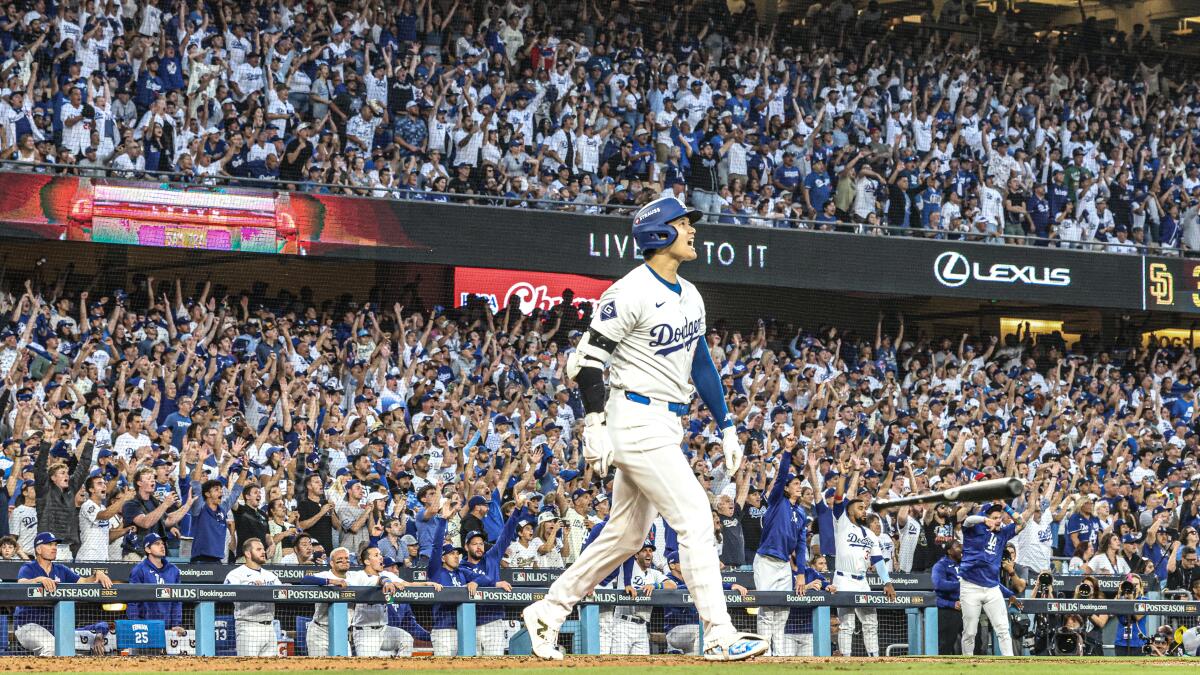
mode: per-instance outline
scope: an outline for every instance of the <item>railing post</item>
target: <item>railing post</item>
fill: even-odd
[[[920,610],[916,608],[908,608],[905,610],[907,630],[908,646],[907,654],[912,655],[922,654],[923,650],[923,635],[921,629],[921,623]]]
[[[476,641],[476,617],[475,604],[471,602],[463,602],[457,608],[456,613],[458,648],[458,656],[477,656]]]
[[[600,654],[599,606],[595,604],[584,604],[579,606],[579,621],[581,636],[581,648],[583,654],[592,655]]]
[[[832,638],[831,625],[831,608],[827,605],[815,607],[812,615],[813,635],[813,656],[832,656],[831,642]]]
[[[937,656],[939,647],[938,609],[935,605],[923,608],[924,616],[924,647],[923,654],[927,656]]]
[[[199,602],[196,606],[194,615],[195,619],[196,655],[212,657],[216,655],[215,614],[215,602]]]
[[[54,647],[56,656],[75,656],[75,624],[76,618],[75,605],[73,601],[59,600],[54,607]]]
[[[348,603],[330,603],[328,614],[328,656],[349,656]]]

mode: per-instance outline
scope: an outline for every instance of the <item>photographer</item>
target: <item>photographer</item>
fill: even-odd
[[[1117,631],[1114,643],[1116,656],[1139,656],[1143,654],[1147,643],[1146,624],[1145,615],[1117,615]],[[1145,596],[1141,578],[1135,575],[1129,575],[1126,580],[1120,583],[1115,599],[1120,600],[1144,600]]]
[[[1102,631],[1110,619],[1110,615],[1100,614],[1081,615],[1082,623],[1078,630],[1083,639],[1083,647],[1082,656],[1103,656],[1103,648]],[[1102,598],[1098,581],[1094,576],[1088,575],[1077,586],[1073,597],[1077,599],[1095,599]]]
[[[1013,654],[1019,654],[1023,641],[1024,624],[1016,620],[1020,617],[1021,605],[1018,598],[1023,597],[1028,583],[1022,574],[1017,572],[1015,560],[1017,552],[1016,546],[1010,542],[1006,547],[1002,556],[1000,572],[1000,581],[1002,585],[1010,589],[1014,595],[1008,598],[1009,607],[1010,637],[1013,647]]]
[[[1057,617],[1049,614],[1037,614],[1033,616],[1032,639],[1025,640],[1025,645],[1031,654],[1043,656],[1050,655],[1052,637],[1057,623]],[[1054,582],[1052,573],[1047,570],[1039,573],[1031,597],[1039,599],[1051,599],[1056,597],[1053,586]]]

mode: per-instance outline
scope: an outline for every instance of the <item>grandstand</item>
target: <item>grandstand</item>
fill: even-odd
[[[832,553],[817,501],[843,482],[894,498],[1010,475],[1026,480],[1027,492],[1009,505],[1038,518],[1005,564],[1002,580],[1027,602],[1010,610],[1018,655],[1190,653],[1200,599],[1196,315],[1200,310],[1200,61],[1191,2],[742,1],[402,1],[398,3],[9,2],[0,13],[0,499],[0,654],[388,656],[528,654],[516,613],[578,556],[586,531],[610,510],[611,484],[582,461],[582,399],[564,364],[608,285],[642,261],[628,228],[635,209],[666,195],[702,211],[695,262],[683,272],[705,295],[709,324],[703,340],[719,371],[749,461],[733,476],[724,471],[717,425],[697,399],[689,403],[682,451],[711,498],[735,623],[753,631],[764,607],[790,606],[788,656],[864,656],[862,633],[840,652],[838,609],[878,606],[886,656],[955,654],[954,606],[934,569],[967,514],[920,507],[881,514],[878,536],[900,597],[871,592],[800,595],[753,587],[764,503],[783,451],[805,457],[806,568]],[[511,512],[527,516],[503,554],[502,585],[473,592],[424,586],[443,545],[497,547]],[[612,621],[637,618],[619,585],[588,600],[560,636],[571,654],[621,654]],[[687,653],[672,636],[687,596],[657,592],[644,606],[650,653]],[[51,553],[83,580],[28,581]],[[658,519],[652,563],[667,572],[672,542]],[[377,591],[354,582],[380,568],[404,581]]]

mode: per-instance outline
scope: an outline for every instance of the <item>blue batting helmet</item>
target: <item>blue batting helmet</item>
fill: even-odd
[[[632,231],[636,244],[643,250],[651,250],[669,247],[676,240],[677,232],[670,222],[686,216],[692,224],[703,215],[698,211],[684,207],[675,197],[664,197],[651,202],[640,209],[634,216]]]

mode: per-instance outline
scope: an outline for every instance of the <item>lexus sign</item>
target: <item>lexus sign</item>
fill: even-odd
[[[945,287],[956,288],[964,285],[969,281],[1063,287],[1071,285],[1070,267],[1044,267],[1007,263],[993,263],[986,266],[976,262],[972,262],[962,253],[955,251],[946,251],[937,256],[933,264],[935,279]]]

